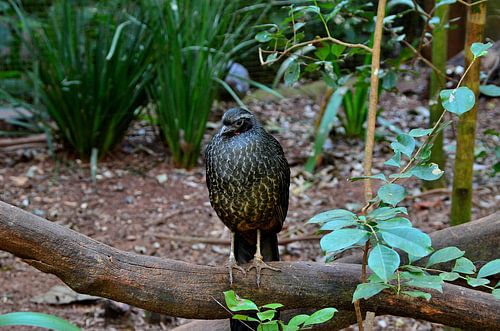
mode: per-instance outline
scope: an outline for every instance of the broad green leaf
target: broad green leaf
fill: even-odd
[[[265,322],[258,325],[257,330],[258,331],[279,331],[279,328],[278,321],[267,321],[269,322]]]
[[[467,277],[467,282],[470,286],[475,287],[476,287],[489,284],[491,282],[487,279],[483,278],[479,278]]]
[[[382,82],[382,87],[384,90],[388,90],[392,89],[396,86],[397,82],[397,76],[395,72],[394,71],[390,71],[383,77]]]
[[[380,233],[388,245],[394,248],[398,248],[414,256],[421,257],[427,256],[432,250],[431,245],[431,241],[430,237],[426,234],[415,228],[405,227],[395,228],[380,229]]]
[[[271,304],[267,304],[260,307],[262,308],[273,309],[277,309],[283,307],[283,304],[279,303],[269,303]]]
[[[442,293],[442,289],[443,281],[440,276],[422,275],[411,274],[412,276],[405,284],[405,285],[414,287],[434,289]]]
[[[302,327],[306,327],[311,325],[320,324],[329,321],[334,315],[336,311],[337,313],[337,309],[329,307],[330,308],[325,308],[317,311],[313,313],[310,317],[305,320]]]
[[[385,282],[389,280],[399,266],[400,258],[397,252],[390,248],[384,245],[378,244],[373,247],[370,253],[368,259],[368,265],[371,270]]]
[[[493,45],[493,43],[489,42],[485,44],[476,42],[471,45],[470,49],[475,58],[480,57],[486,55],[488,51]]]
[[[383,173],[379,173],[379,174],[369,176],[365,176],[351,177],[349,180],[353,182],[356,181],[370,178],[371,179],[377,179],[385,181],[388,181]]]
[[[320,230],[324,231],[331,230],[331,231],[341,229],[341,228],[357,224],[358,223],[354,220],[348,220],[339,219],[335,220],[329,221],[327,223],[323,224]]]
[[[320,8],[316,6],[310,5],[308,6],[298,6],[292,9],[293,12],[305,12],[320,13]]]
[[[411,221],[406,218],[402,217],[396,217],[391,219],[380,221],[377,222],[377,228],[381,229],[385,229],[397,227],[399,228],[402,227],[412,227],[412,225]]]
[[[255,318],[249,316],[238,314],[236,314],[231,317],[231,318],[236,320],[251,321],[255,322],[259,322],[259,320]]]
[[[298,80],[300,76],[300,66],[298,62],[296,61],[291,62],[285,71],[284,76],[285,86],[290,86]]]
[[[390,288],[390,285],[383,283],[362,283],[357,285],[355,292],[354,291],[352,302],[356,301],[362,298],[367,299],[379,293],[383,290],[387,288]]]
[[[443,272],[438,275],[445,281],[454,281],[460,277],[460,275],[458,273],[454,272]]]
[[[500,97],[500,86],[490,84],[488,85],[481,85],[480,88],[480,92],[485,95],[492,97]]]
[[[31,326],[45,328],[54,330],[59,331],[79,331],[80,329],[67,321],[56,316],[41,313],[31,312],[15,312],[11,313],[0,315],[0,327],[5,326]]]
[[[432,296],[429,293],[420,291],[402,291],[402,293],[411,297],[420,298],[422,298],[428,301],[430,300]]]
[[[301,329],[297,326],[288,324],[289,325],[286,325],[282,322],[280,320],[280,324],[281,326],[283,331],[298,331]]]
[[[421,267],[419,267],[411,265],[405,265],[401,267],[411,273],[423,274],[424,272]]]
[[[357,216],[353,213],[347,210],[341,209],[335,209],[329,211],[323,212],[312,217],[307,223],[311,224],[318,223],[324,223],[331,220],[355,220]]]
[[[494,260],[489,262],[484,265],[479,271],[477,275],[478,278],[482,278],[490,276],[495,274],[500,273],[500,259],[496,259]]]
[[[469,274],[474,274],[476,270],[476,268],[472,262],[468,259],[464,257],[460,257],[462,258],[457,259],[453,268],[452,271],[460,273]]]
[[[231,311],[252,310],[258,310],[258,308],[255,304],[255,303],[250,300],[241,298],[232,290],[223,292],[224,294],[226,305]]]
[[[360,229],[341,229],[332,232],[322,237],[320,241],[320,245],[323,250],[328,253],[333,253],[342,250],[351,246],[363,240],[364,238],[365,242],[368,238],[368,232]]]
[[[397,173],[389,175],[390,178],[408,178],[412,177],[412,173],[408,171],[407,171],[403,173]]]
[[[396,167],[401,167],[401,152],[395,152],[395,154],[388,160],[384,162],[384,165]]]
[[[460,87],[456,89],[452,89],[442,90],[440,93],[441,102],[443,107],[448,111],[455,114],[460,115],[470,110],[474,106],[475,102],[475,96],[473,92],[469,88],[465,87]]]
[[[425,129],[418,128],[410,130],[409,135],[413,137],[419,137],[426,136],[432,133],[433,129]]]
[[[431,164],[426,164],[418,165],[411,169],[410,173],[416,177],[427,181],[437,180],[438,179],[442,176],[444,172],[440,169],[439,169],[438,165],[434,163],[429,163]]]
[[[405,155],[409,157],[411,157],[416,145],[414,138],[412,136],[405,134],[401,134],[397,136],[396,141],[392,142],[391,146],[395,153],[400,152]]]
[[[325,61],[329,55],[330,53],[330,49],[327,44],[322,47],[319,47],[314,54],[315,54],[316,57],[322,61]]]
[[[385,220],[390,219],[395,217],[399,214],[402,213],[407,215],[408,213],[406,208],[404,207],[399,207],[395,208],[391,207],[382,207],[375,209],[368,214],[368,218],[370,218],[378,220]]]
[[[266,31],[263,31],[256,34],[255,39],[259,42],[264,43],[269,41],[272,40],[272,36],[270,33]]]
[[[277,56],[278,58],[278,53],[272,53],[268,55],[266,59],[266,62],[271,62],[275,60],[276,60]]]
[[[401,185],[395,184],[386,184],[379,188],[379,189],[377,193],[378,196],[383,202],[394,206],[395,205],[402,201],[405,197],[406,193],[405,194],[405,189]]]
[[[288,323],[289,326],[298,326],[304,323],[309,317],[309,315],[303,314],[299,314],[301,315],[297,315],[290,319],[290,320]]]
[[[262,312],[258,312],[257,315],[257,317],[260,319],[258,320],[265,321],[272,320],[274,317],[276,313],[277,312],[273,309],[269,309]]]
[[[346,46],[337,44],[332,44],[331,47],[331,53],[335,56],[337,57],[341,55],[346,48]]]
[[[498,289],[494,289],[492,290],[492,294],[496,299],[500,300],[500,289],[496,288]]]
[[[446,247],[438,250],[433,253],[430,257],[426,265],[426,267],[427,267],[440,263],[447,262],[453,260],[454,260],[463,256],[465,252],[457,248],[458,247]]]

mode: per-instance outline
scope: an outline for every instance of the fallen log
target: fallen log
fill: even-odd
[[[94,240],[84,235],[31,214],[4,202],[0,202],[0,249],[24,259],[27,263],[44,272],[54,274],[77,292],[100,296],[123,302],[152,311],[185,318],[212,319],[225,318],[229,315],[216,301],[223,302],[222,292],[229,289],[226,268],[196,265],[179,261],[135,254],[119,250]],[[263,272],[261,288],[256,288],[253,273],[243,276],[236,272],[234,288],[240,295],[250,298],[259,304],[279,302],[289,309],[302,308],[320,308],[329,306],[350,310],[352,294],[360,279],[361,266],[357,265],[338,263],[331,265],[308,262],[274,262],[273,266],[280,268],[281,272]],[[382,314],[388,314],[411,317],[463,328],[493,329],[500,325],[500,301],[494,299],[492,295],[454,285],[445,284],[443,293],[434,292],[431,301],[384,293],[362,303],[363,309]]]

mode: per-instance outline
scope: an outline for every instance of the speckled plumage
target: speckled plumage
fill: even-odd
[[[221,220],[231,231],[241,235],[251,242],[255,242],[255,233],[258,228],[263,233],[277,233],[281,230],[287,213],[289,192],[290,174],[289,167],[281,146],[278,141],[261,126],[252,114],[242,109],[231,109],[223,116],[223,124],[229,125],[236,118],[243,115],[246,121],[241,131],[228,134],[221,128],[206,148],[206,155],[207,184],[211,204]]]

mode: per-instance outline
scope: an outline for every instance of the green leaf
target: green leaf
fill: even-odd
[[[267,56],[266,61],[267,62],[271,62],[277,59],[278,55],[277,51],[276,53],[272,53]]]
[[[269,322],[265,322],[258,325],[257,330],[258,331],[279,331],[278,321],[267,321]]]
[[[332,232],[322,237],[320,241],[320,245],[323,250],[328,253],[333,253],[344,249],[364,240],[365,242],[368,238],[368,232],[360,229],[341,229]]]
[[[410,273],[423,274],[424,272],[421,267],[410,265],[403,265],[402,268],[409,271]]]
[[[337,313],[337,309],[329,307],[330,308],[325,308],[317,311],[313,313],[310,317],[305,320],[302,327],[306,327],[311,325],[320,324],[329,321],[334,315],[336,311]]]
[[[439,274],[440,278],[444,280],[445,281],[454,281],[460,277],[460,276],[458,273],[454,272],[443,272]]]
[[[452,89],[442,90],[440,93],[441,102],[443,107],[448,111],[455,114],[460,115],[470,110],[474,106],[475,102],[475,96],[473,92],[469,88],[465,87],[460,87],[456,89]]]
[[[396,167],[401,167],[401,152],[395,152],[395,154],[388,160],[384,162],[384,165]]]
[[[402,201],[405,197],[406,193],[405,194],[405,189],[401,185],[395,184],[386,184],[379,188],[379,189],[377,193],[378,196],[383,202],[394,206],[395,205]]]
[[[341,209],[335,209],[333,210],[327,211],[316,215],[310,219],[307,223],[311,224],[318,223],[323,223],[332,220],[355,220],[357,216],[353,213],[347,210]]]
[[[442,293],[442,287],[443,281],[439,276],[423,275],[409,274],[413,276],[404,284],[407,286],[409,286],[421,288],[425,288],[434,289]]]
[[[427,267],[440,263],[447,262],[453,260],[454,260],[463,256],[465,252],[457,248],[458,247],[446,247],[438,250],[433,253],[430,257],[426,265],[426,267]]]
[[[270,309],[262,312],[258,312],[257,315],[257,317],[262,321],[268,321],[273,319],[276,313],[276,312],[274,309]]]
[[[294,61],[286,68],[284,75],[285,84],[286,86],[290,86],[299,79],[300,75],[300,66],[298,62]]]
[[[362,283],[357,285],[355,292],[354,291],[352,302],[356,301],[362,298],[367,299],[379,293],[383,290],[387,288],[390,288],[390,285],[383,283]]]
[[[309,317],[309,315],[303,314],[299,314],[301,315],[297,315],[290,319],[289,323],[288,321],[288,326],[298,326],[304,323]]]
[[[434,163],[429,163],[431,164],[426,164],[418,165],[411,169],[410,173],[416,177],[423,180],[430,181],[438,179],[442,176],[444,172],[440,169],[439,169],[438,165]]]
[[[477,275],[478,278],[482,278],[490,276],[495,274],[500,273],[500,259],[495,259],[485,264],[479,271]]]
[[[377,179],[385,181],[388,181],[383,173],[379,173],[379,174],[368,176],[364,176],[352,177],[349,179],[351,182],[355,182],[356,181],[370,178],[371,179]]]
[[[399,207],[395,208],[391,207],[381,207],[376,209],[375,209],[368,214],[368,218],[370,218],[378,220],[385,220],[393,218],[399,214],[402,213],[407,215],[408,213],[406,208],[404,207]]]
[[[441,0],[437,2],[436,3],[435,8],[436,8],[440,6],[452,4],[456,3],[457,0]]]
[[[483,56],[487,54],[489,49],[493,46],[493,43],[489,42],[485,44],[476,42],[471,45],[470,49],[475,58]]]
[[[395,72],[394,71],[390,71],[383,77],[382,82],[382,87],[384,90],[388,90],[392,89],[396,86],[397,82],[397,76]]]
[[[255,318],[249,316],[238,314],[236,314],[231,317],[231,318],[236,320],[251,321],[255,322],[259,322],[259,320]]]
[[[493,289],[492,291],[492,295],[497,299],[500,300],[500,289]]]
[[[486,285],[490,283],[491,282],[487,279],[483,278],[479,278],[467,277],[467,282],[470,286],[475,287]]]
[[[432,133],[433,131],[433,129],[425,129],[418,128],[410,130],[409,135],[413,137],[421,137],[426,136]]]
[[[380,229],[380,233],[388,245],[394,248],[398,248],[414,256],[419,257],[423,257],[428,255],[432,251],[431,244],[431,240],[429,236],[421,231],[415,228],[405,227],[396,228]]]
[[[452,271],[460,273],[469,274],[474,274],[476,270],[476,268],[472,262],[468,259],[464,257],[460,257],[462,258],[457,259],[453,268]]]
[[[320,229],[320,230],[325,231],[329,230],[331,231],[341,229],[341,228],[357,224],[358,223],[354,220],[348,220],[339,219],[335,220],[329,221],[327,223],[323,224],[323,225]]]
[[[422,298],[428,301],[430,300],[432,296],[429,293],[421,291],[402,291],[402,293],[408,296],[416,298]]]
[[[316,57],[322,61],[325,61],[329,55],[330,53],[330,47],[329,49],[328,45],[324,45],[324,46],[317,49],[315,53]]]
[[[395,153],[400,152],[405,155],[409,157],[411,157],[416,145],[414,138],[412,136],[405,134],[401,134],[397,136],[396,141],[392,142],[391,146]]]
[[[59,331],[79,331],[80,329],[67,321],[56,316],[41,313],[31,312],[15,312],[11,313],[0,315],[0,327],[5,326],[32,326],[45,328],[54,330]]]
[[[296,12],[310,12],[318,14],[320,13],[320,8],[316,6],[310,5],[308,6],[298,6],[292,9],[294,10],[291,11]]]
[[[492,84],[487,84],[489,85],[481,85],[480,88],[480,92],[485,95],[492,97],[500,97],[500,87]]]
[[[271,304],[267,304],[260,307],[262,308],[273,309],[277,309],[283,307],[284,305],[280,303],[269,303]]]
[[[259,42],[264,43],[269,41],[272,40],[272,36],[270,33],[266,31],[263,31],[256,34],[255,39]]]
[[[331,52],[334,56],[338,57],[343,53],[346,48],[346,46],[338,44],[332,44],[331,47]]]
[[[406,227],[412,227],[412,225],[411,221],[406,218],[402,217],[396,217],[391,219],[380,221],[377,222],[377,228],[382,229]]]
[[[224,294],[226,305],[231,311],[252,310],[258,310],[258,308],[255,304],[255,303],[250,300],[241,298],[232,290],[223,292]]]
[[[368,265],[373,272],[379,276],[386,283],[393,275],[399,266],[400,258],[397,252],[390,248],[386,246],[381,244],[376,244],[373,248],[369,255],[368,260]]]

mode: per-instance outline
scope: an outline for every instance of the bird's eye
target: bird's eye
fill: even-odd
[[[243,125],[244,121],[244,119],[241,119],[236,122],[236,126],[240,127],[241,126]]]

